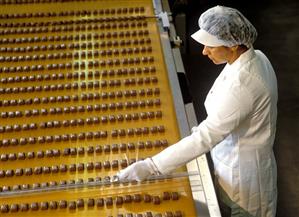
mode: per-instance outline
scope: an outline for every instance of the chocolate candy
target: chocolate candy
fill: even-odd
[[[30,206],[26,203],[22,203],[21,205],[20,203],[20,210],[23,212],[28,211],[29,207]]]
[[[57,209],[57,202],[55,201],[50,201],[49,204],[49,208],[52,209],[52,210]]]
[[[1,214],[2,213],[8,213],[9,211],[9,206],[6,204],[2,204],[0,207]]]
[[[93,207],[95,204],[95,200],[93,198],[89,198],[87,202],[87,206],[89,207]]]
[[[123,197],[119,196],[117,196],[115,200],[116,205],[118,205],[118,206],[123,204]]]
[[[171,195],[172,200],[178,200],[179,198],[179,193],[177,192],[172,192]]]
[[[151,202],[151,196],[148,194],[144,194],[143,198],[145,203],[147,203]]]
[[[174,216],[175,217],[182,217],[183,215],[184,214],[180,211],[175,211]]]
[[[132,196],[130,195],[125,195],[124,198],[124,202],[127,203],[131,203],[132,201]]]
[[[111,165],[112,168],[118,168],[118,160],[112,160]]]
[[[34,202],[30,204],[30,208],[32,211],[36,211],[40,208],[39,207],[38,203]]]
[[[32,174],[32,168],[25,168],[24,174],[27,176],[33,175]]]
[[[77,166],[78,171],[84,171],[84,164],[83,163],[79,163]]]
[[[102,198],[98,198],[97,200],[96,198],[96,203],[97,207],[103,207],[104,205],[104,199]]]
[[[47,210],[48,208],[48,202],[46,201],[44,201],[40,203],[41,210]]]
[[[102,166],[101,162],[95,162],[94,167],[95,169],[99,170],[103,167]]]
[[[162,199],[165,200],[170,200],[171,196],[172,195],[168,192],[163,192]]]
[[[112,206],[113,205],[113,201],[112,197],[107,197],[106,196],[105,201],[106,206]]]
[[[59,208],[62,209],[66,208],[67,206],[67,201],[63,200],[60,200],[59,203]]]
[[[159,196],[153,196],[152,200],[153,198],[153,202],[155,205],[159,205],[161,202],[161,201]]]
[[[78,208],[84,208],[84,200],[82,199],[78,199],[76,202]]]
[[[76,170],[76,164],[70,164],[69,167],[69,171],[71,172],[75,172]]]
[[[86,166],[87,170],[93,170],[94,169],[94,165],[93,162],[89,162],[89,164],[88,162]]]

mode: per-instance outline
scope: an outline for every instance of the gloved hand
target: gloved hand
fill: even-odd
[[[151,175],[158,174],[159,174],[154,164],[150,158],[148,158],[146,159],[141,161],[135,162],[135,163],[120,171],[117,175],[119,179],[119,181],[131,181],[135,180],[138,181],[142,181],[144,180]]]

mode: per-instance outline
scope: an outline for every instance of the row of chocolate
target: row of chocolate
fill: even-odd
[[[112,103],[107,104],[107,103],[88,105],[71,106],[46,108],[26,110],[22,111],[5,111],[1,112],[1,118],[20,118],[24,116],[27,117],[45,115],[56,115],[74,113],[80,112],[105,111],[109,111],[107,110],[115,111],[116,109],[120,110],[124,108],[128,109],[141,107],[139,108],[149,107],[160,106],[161,102],[160,99],[148,99],[150,100],[131,101]],[[119,115],[114,119],[111,115],[111,118],[103,119],[108,121],[110,119],[114,120],[123,121],[124,120],[123,116]],[[126,120],[131,120],[133,116],[129,114],[126,115]],[[70,125],[70,121],[66,121],[63,125],[68,126]],[[84,120],[79,120],[78,124],[80,125],[80,123],[85,124]],[[25,130],[30,129],[25,126]],[[97,122],[97,120],[91,120],[93,121]],[[17,125],[17,131],[19,128]],[[89,122],[92,123],[94,122]]]
[[[158,78],[156,76],[152,76],[154,77],[136,78],[119,79],[107,80],[102,79],[99,81],[89,82],[81,81],[83,82],[78,82],[59,84],[55,84],[39,86],[32,86],[12,87],[0,88],[0,95],[3,94],[12,94],[12,93],[16,94],[21,93],[44,92],[56,91],[69,90],[77,90],[80,88],[81,90],[92,89],[96,89],[110,87],[110,88],[114,87],[127,86],[136,86],[136,85],[140,86],[144,86],[144,84],[151,84],[151,83],[155,84],[158,82]],[[127,96],[131,96],[131,92],[127,90]],[[154,93],[153,91],[152,94]]]
[[[53,201],[47,201],[27,203],[15,204],[2,204],[0,207],[1,213],[15,212],[22,211],[26,211],[48,210],[64,209],[68,208],[72,210],[77,208],[80,209],[84,209],[85,206],[90,207],[105,207],[103,206],[110,207],[114,205],[118,207],[125,203],[139,203],[143,201],[145,203],[152,203],[158,205],[163,201],[166,201],[170,199],[170,197],[174,200],[178,200],[178,192],[164,192],[165,195],[169,196],[169,198],[163,197],[161,201],[160,196],[156,195],[143,194],[126,195],[122,196],[101,198],[90,198],[86,199],[80,198],[75,201],[73,200],[69,201],[65,200]],[[179,211],[175,211],[174,213],[167,211],[164,216],[168,217],[172,216],[173,217],[181,217],[183,212]],[[148,217],[152,216],[152,212],[146,212],[144,216]],[[117,217],[123,216],[122,214],[118,214]],[[128,216],[134,216],[129,214]],[[139,216],[139,214],[135,216]]]
[[[152,149],[153,147],[157,148],[162,147],[167,147],[169,142],[165,139],[159,140],[151,141],[149,140],[144,142],[142,141],[137,142],[137,144],[133,143],[108,144],[100,145],[96,145],[94,146],[90,145],[86,147],[66,147],[62,150],[58,149],[51,149],[35,151],[13,153],[2,153],[0,156],[0,160],[3,162],[10,160],[10,161],[30,159],[47,157],[48,158],[63,156],[83,156],[85,153],[89,155],[106,153],[113,153],[115,154],[119,152],[124,152],[128,150],[132,151],[136,149]]]
[[[43,20],[36,22],[37,21],[23,22],[9,22],[1,23],[0,25],[0,29],[1,27],[5,28],[9,27],[14,28],[27,27],[31,27],[36,28],[34,27],[56,26],[70,26],[68,25],[78,26],[88,24],[100,23],[104,23],[104,25],[98,25],[91,28],[89,24],[86,29],[102,29],[129,28],[127,27],[138,28],[145,27],[148,25],[145,16],[124,16],[122,17],[101,18],[79,19],[69,19],[65,20],[47,21],[43,21]],[[124,22],[124,21],[131,22],[128,24]]]
[[[123,7],[121,8],[112,8],[102,9],[102,8],[95,10],[79,10],[75,11],[73,10],[57,12],[53,11],[47,12],[38,12],[34,13],[28,12],[29,13],[24,13],[4,14],[6,13],[1,14],[0,19],[25,18],[40,17],[38,18],[45,17],[54,17],[77,16],[81,17],[81,16],[102,15],[107,15],[135,13],[144,13],[146,8],[142,7]],[[65,2],[72,1],[81,1],[79,0],[0,0],[0,4],[4,3],[11,4],[14,2],[21,2],[19,1],[26,2],[32,2],[30,3],[37,2],[53,2],[55,3],[61,1]],[[86,0],[81,0],[84,1]]]
[[[5,133],[25,131],[31,130],[46,129],[66,127],[82,126],[86,124],[88,125],[97,124],[115,123],[117,121],[119,122],[135,120],[135,121],[140,119],[144,120],[148,119],[161,118],[162,116],[162,111],[159,110],[154,112],[152,111],[136,113],[131,113],[112,115],[108,115],[88,117],[84,119],[80,118],[76,119],[54,120],[53,121],[49,120],[47,122],[33,123],[29,123],[9,125],[3,125],[5,126],[0,125],[0,133]],[[69,111],[64,113],[70,113]]]
[[[115,46],[113,47],[122,46],[139,45],[150,44],[151,40],[148,38],[146,39],[143,38],[139,39],[129,39],[113,40],[101,41],[100,43],[96,42],[93,43],[91,42],[86,43],[84,42],[79,43],[57,44],[39,45],[23,47],[6,47],[2,46],[0,52],[17,52],[15,53],[22,52],[45,51],[60,50],[64,50],[69,49],[74,50],[87,49],[85,48],[92,49],[96,48],[102,47],[100,48],[110,47]],[[135,48],[134,52],[138,53],[139,51],[143,53],[147,51],[151,50],[151,48],[142,47],[138,49]],[[74,54],[73,58],[79,58],[79,54],[75,56],[75,54]],[[133,52],[133,48],[128,52],[132,53]],[[29,59],[28,61],[34,60],[38,60],[36,59]],[[112,53],[116,55],[120,54],[115,51],[117,53]],[[99,52],[98,55],[104,55]],[[46,60],[48,56],[45,56]],[[51,59],[51,57],[50,57],[47,59]],[[105,55],[107,54],[107,50]],[[10,59],[8,59],[9,63]],[[23,59],[26,60],[27,62],[27,59]],[[123,50],[120,51],[123,52]]]
[[[156,96],[160,94],[160,88],[148,88],[146,89],[141,89],[137,90],[135,89],[119,91],[115,91],[98,93],[86,93],[70,95],[63,95],[43,97],[38,97],[23,99],[18,99],[4,100],[0,101],[0,107],[19,106],[26,105],[26,106],[52,103],[61,102],[77,102],[80,100],[83,102],[97,100],[115,99],[116,98],[120,99],[124,97],[125,98],[140,96],[140,97],[151,96],[155,95]],[[37,115],[42,114],[42,115],[53,114],[84,112],[85,110],[89,112],[94,111],[92,110],[98,111],[102,110],[104,111],[108,110],[123,109],[123,107],[128,108],[134,107],[133,108],[149,106],[153,105],[152,101],[139,100],[141,101],[116,102],[115,104],[114,102],[107,104],[106,103],[93,105],[79,106],[66,106],[60,109],[50,109],[41,108],[40,113],[38,110],[33,112],[33,111],[28,110],[28,112],[24,111],[25,116]],[[4,114],[3,118],[9,117],[9,113]],[[23,116],[23,112],[17,116],[15,112],[14,114],[16,117]],[[158,98],[154,104],[159,105]]]
[[[97,61],[99,60],[85,62],[85,61],[80,62],[76,62],[58,63],[60,64],[54,63],[45,65],[39,64],[41,65],[32,65],[4,67],[0,67],[0,73],[9,73],[37,71],[51,70],[64,69],[78,69],[93,68],[95,67],[99,68],[99,66],[103,67],[107,66],[106,65],[110,67],[123,65],[125,67],[129,64],[141,65],[139,64],[142,63],[150,63],[154,62],[154,57],[152,56],[143,56],[141,57],[130,58],[112,59],[103,60]]]
[[[14,146],[19,145],[34,144],[39,143],[39,144],[56,142],[67,141],[89,140],[95,139],[106,138],[108,137],[108,131],[103,130],[101,131],[85,132],[75,133],[56,135],[46,135],[35,137],[28,137],[14,138],[4,139],[0,140],[0,146],[7,146],[11,145]],[[147,135],[151,134],[155,135],[158,133],[162,134],[165,132],[165,128],[162,124],[158,126],[146,127],[142,127],[123,129],[112,129],[109,134],[112,137],[117,137],[134,136]]]
[[[111,162],[108,160],[101,162],[93,162],[81,163],[65,165],[65,164],[56,165],[48,166],[37,166],[33,168],[29,167],[25,168],[9,169],[4,170],[0,170],[0,178],[7,178],[15,176],[19,177],[25,175],[23,176],[37,175],[46,174],[53,173],[51,174],[59,173],[74,172],[79,171],[77,172],[82,172],[86,170],[89,171],[96,170],[100,170],[103,168],[107,170],[112,168],[114,169],[118,169],[119,167],[124,168],[128,166],[128,163],[126,159],[120,159],[118,160],[112,160]]]
[[[92,51],[71,52],[67,52],[49,53],[47,55],[43,54],[38,55],[38,54],[29,55],[9,56],[0,56],[0,61],[1,63],[6,62],[4,63],[15,62],[31,61],[50,60],[74,59],[76,60],[80,58],[82,59],[87,58],[98,58],[99,56],[104,57],[108,57],[113,55],[115,56],[131,54],[147,53],[151,53],[152,52],[152,48],[153,47],[150,46],[146,47],[132,47],[124,48],[116,49],[118,48],[112,49],[102,49],[99,51],[96,50]]]
[[[153,66],[149,66],[151,67],[146,67],[140,68],[142,67],[130,68],[109,69],[107,70],[105,69],[100,71],[96,70],[97,71],[80,72],[74,71],[76,72],[57,73],[47,74],[25,75],[21,76],[17,76],[1,77],[0,82],[3,84],[7,84],[23,82],[29,82],[54,81],[54,82],[58,80],[62,81],[63,80],[73,80],[75,81],[81,79],[79,80],[88,79],[95,79],[111,77],[117,76],[119,76],[117,77],[130,75],[130,77],[143,74],[146,75],[150,73],[153,74],[156,72],[156,68]],[[143,80],[147,80],[150,78],[143,78],[145,79],[137,78],[136,77],[137,83],[142,82]]]
[[[57,35],[41,36],[13,38],[1,38],[0,40],[0,44],[12,44],[33,43],[46,42],[73,41],[86,41],[109,38],[121,38],[149,36],[149,31],[147,30],[138,29],[140,30],[132,30],[113,32],[90,33],[81,34],[77,34],[71,35],[73,34],[63,35]]]
[[[0,30],[0,35],[5,35],[18,34],[22,35],[23,34],[44,33],[48,33],[53,32],[51,33],[65,32],[69,32],[73,33],[73,31],[100,30],[120,29],[120,30],[129,28],[131,27],[129,23],[127,22],[123,22],[125,23],[119,23],[93,24],[89,24],[77,26],[66,26],[40,27],[20,28],[11,28],[7,29],[7,28]],[[133,28],[138,28],[143,27],[147,27],[147,22],[140,22],[140,25],[138,22],[135,27],[133,24]]]

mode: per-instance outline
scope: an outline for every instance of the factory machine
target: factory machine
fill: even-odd
[[[146,0],[0,0],[0,180],[0,214],[5,217],[46,216],[76,216],[157,217],[162,216],[169,217],[220,216],[219,210],[205,156],[196,159],[169,175],[153,176],[142,182],[119,182],[115,177],[118,171],[137,161],[154,155],[190,133],[190,127],[197,125],[192,104],[183,104],[177,73],[183,71],[179,49],[171,46],[170,40],[176,37],[166,2]]]

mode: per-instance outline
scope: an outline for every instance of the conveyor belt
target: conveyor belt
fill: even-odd
[[[119,170],[138,160],[151,156],[179,140],[179,132],[158,31],[151,0],[129,0],[125,1],[105,0],[76,1],[72,0],[17,0],[13,1],[1,0],[0,5],[0,110],[1,114],[0,131],[0,191],[0,213],[4,216],[133,216],[196,216],[188,178],[184,177],[174,179],[156,180],[141,183],[109,184],[109,180]],[[18,194],[29,189],[39,189],[40,193],[30,194]],[[67,190],[51,191],[62,187]],[[70,188],[76,184],[82,188]],[[103,182],[107,185],[95,185]],[[186,170],[182,167],[178,172]]]

